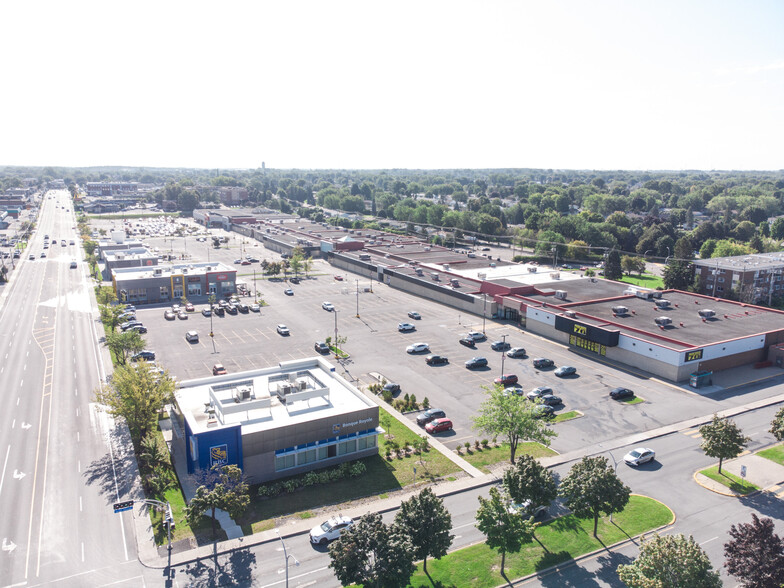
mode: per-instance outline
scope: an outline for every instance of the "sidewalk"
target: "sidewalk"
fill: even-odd
[[[781,486],[784,485],[784,466],[780,465],[773,461],[752,453],[748,453],[735,459],[726,461],[722,465],[722,470],[740,477],[757,486],[760,490],[746,495],[739,493],[724,485],[696,472],[694,478],[697,483],[707,489],[719,494],[736,497],[748,496],[767,491],[780,495]],[[745,465],[745,476],[742,476],[742,469]]]

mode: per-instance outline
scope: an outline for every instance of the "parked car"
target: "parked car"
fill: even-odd
[[[243,260],[241,259],[236,259],[232,262],[235,264],[241,264]]]
[[[538,404],[533,407],[532,413],[533,418],[545,418],[550,416],[554,414],[555,410],[552,406],[547,405],[543,404]]]
[[[238,311],[237,306],[233,304],[228,304],[224,309],[224,311],[231,315],[237,315]]]
[[[325,545],[329,542],[339,539],[342,532],[353,525],[354,521],[350,517],[342,516],[333,517],[310,530],[310,541],[314,544]]]
[[[417,416],[416,421],[419,426],[424,426],[428,423],[435,419],[440,418],[445,418],[446,416],[445,411],[441,409],[435,408],[431,408],[421,413]]]
[[[465,367],[468,369],[475,369],[483,367],[487,367],[489,361],[484,357],[473,357],[465,362]]]
[[[408,317],[413,319],[416,320],[420,320],[421,318],[421,314],[415,311],[409,311],[408,313]]]
[[[528,399],[533,400],[540,397],[544,395],[552,394],[553,392],[552,388],[543,386],[530,390],[526,395]]]
[[[641,464],[655,459],[655,453],[653,449],[640,447],[634,449],[625,455],[623,459],[626,464],[632,466],[638,466]]]
[[[504,351],[508,349],[512,346],[508,343],[504,341],[496,341],[491,344],[491,349],[495,351]]]
[[[317,341],[316,343],[315,341],[314,347],[317,352],[322,354],[329,353],[329,348],[326,343],[321,341]]]
[[[40,258],[46,258],[47,256],[46,252],[44,251],[42,251],[40,255]]]
[[[520,513],[526,516],[526,518],[538,518],[544,515],[548,510],[548,506],[541,505],[536,507],[532,507],[532,503],[529,499],[521,503],[509,503],[508,510],[511,513]]]
[[[171,308],[172,311],[176,313],[179,313],[182,308],[180,304],[173,304]]]
[[[135,362],[141,360],[150,361],[154,361],[156,357],[154,352],[149,350],[144,350],[131,356],[131,361]]]
[[[176,313],[171,310],[166,310],[164,313],[164,318],[167,320],[173,320],[177,317]]]
[[[222,364],[214,364],[212,368],[212,372],[214,376],[217,375],[223,375],[227,374],[227,372],[225,368]]]
[[[251,256],[246,256],[246,260],[249,262],[254,263],[259,263],[260,261],[259,259]]]
[[[502,390],[502,394],[506,396],[511,395],[519,395],[517,396],[523,395],[524,392],[522,388],[516,387],[507,387]]]
[[[343,281],[343,276],[337,275],[335,275],[334,278],[337,281]]]
[[[472,331],[467,334],[467,336],[471,338],[475,341],[482,341],[486,339],[487,338],[485,334],[477,331]]]
[[[428,352],[429,350],[429,344],[427,343],[420,342],[410,345],[406,348],[406,352],[410,354]]]
[[[193,330],[189,331],[187,331],[185,335],[186,341],[187,341],[191,343],[195,343],[199,341],[199,336],[197,331]]]
[[[237,308],[241,313],[245,314],[249,313],[249,309],[250,310],[248,305],[243,303],[237,304]]]
[[[544,358],[537,358],[533,360],[533,366],[540,369],[552,367],[554,366],[554,361],[550,359]]]
[[[326,302],[326,301],[322,303],[322,308],[327,311],[331,312],[334,311],[334,307],[330,302]]]
[[[542,404],[550,406],[556,406],[562,404],[562,398],[551,394],[545,394],[540,397]]]
[[[260,312],[260,304],[256,303],[254,303],[250,305],[250,311],[255,312]]]
[[[212,310],[215,315],[221,317],[225,316],[225,308],[219,305],[214,305]]]
[[[283,324],[278,324],[276,328],[277,333],[283,336],[287,336],[291,334],[287,326]]]
[[[448,358],[444,356],[438,355],[430,355],[425,358],[428,365],[439,365],[448,363]]]
[[[203,316],[208,317],[210,317],[212,314],[212,309],[209,307],[204,307],[201,312],[202,312]]]
[[[451,430],[453,427],[452,421],[447,418],[439,418],[433,420],[424,426],[427,433],[434,434]]]
[[[395,383],[388,383],[383,386],[383,390],[389,393],[394,394],[398,394],[401,390],[401,388],[399,384]]]
[[[475,342],[473,338],[466,336],[463,337],[459,339],[459,343],[465,346],[473,348],[475,347]]]
[[[409,323],[399,323],[398,326],[398,331],[401,332],[413,332],[416,328],[413,324]]]
[[[240,265],[245,266],[251,265],[251,261],[247,260],[242,260],[240,263]]]
[[[186,311],[184,310],[180,310],[177,316],[181,320],[186,320],[188,319],[188,315]]]
[[[618,400],[628,398],[633,398],[636,394],[630,389],[621,387],[617,387],[610,391],[609,395],[613,399]]]
[[[139,321],[135,320],[130,320],[125,322],[120,325],[121,331],[126,331],[132,327],[136,326],[140,326],[143,324]]]
[[[505,374],[500,377],[495,379],[494,382],[495,384],[505,386],[509,386],[518,383],[518,377],[514,374]]]
[[[577,371],[576,367],[570,366],[562,366],[554,371],[554,375],[558,377],[565,377],[569,376],[576,375]]]
[[[188,312],[194,312],[195,308],[193,304],[189,302],[185,304],[185,311]]]
[[[140,324],[139,325],[135,325],[130,327],[128,330],[130,332],[132,331],[141,334],[145,334],[147,333],[147,329],[144,325]]]
[[[289,288],[285,290],[284,289],[284,294],[289,295],[287,296],[292,296],[294,295],[294,291],[290,288]]]
[[[526,350],[521,347],[515,347],[506,352],[507,357],[514,358],[521,358],[526,356]]]

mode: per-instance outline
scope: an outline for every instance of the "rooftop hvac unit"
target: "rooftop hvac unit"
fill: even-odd
[[[665,299],[662,299],[658,300],[654,300],[655,305],[660,308],[662,308],[669,307],[671,303],[670,302],[670,301]]]
[[[483,280],[487,279],[486,278],[486,274],[485,272],[481,272],[477,274],[478,279]]]
[[[560,277],[560,273],[558,272],[552,272],[549,274],[551,279],[559,279]]]
[[[154,269],[154,276],[161,276],[162,274],[162,269]]]
[[[567,291],[560,290],[556,290],[554,296],[556,299],[565,300],[567,299]]]
[[[617,315],[623,315],[628,314],[628,308],[624,306],[613,306],[612,308],[612,312]]]
[[[710,318],[714,317],[717,313],[713,310],[709,309],[702,309],[698,311],[698,315],[703,318]]]
[[[564,314],[567,317],[572,318],[576,317],[576,313],[573,311],[565,311]]]
[[[533,266],[529,266],[528,265],[527,270],[529,273],[536,273],[537,271],[537,267]]]
[[[660,316],[655,318],[654,321],[657,325],[662,326],[666,326],[671,324],[673,320],[669,317],[664,316]]]

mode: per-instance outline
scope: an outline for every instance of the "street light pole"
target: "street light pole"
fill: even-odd
[[[289,562],[289,558],[293,558],[295,565],[299,567],[300,563],[293,554],[288,554],[286,548],[285,543],[277,528],[276,529],[276,533],[281,542],[284,554],[285,568],[285,584],[286,588],[288,588],[289,584],[289,576],[288,572]]]
[[[337,342],[338,337],[337,314],[338,313],[337,309],[333,309],[334,317],[334,325],[335,337],[333,343],[335,347],[335,355],[336,359],[339,357],[338,352],[338,340]]]
[[[486,334],[486,293],[483,293],[483,334]]]
[[[505,345],[505,341],[507,336],[505,333],[502,338],[504,345],[502,345],[501,362],[501,377],[503,377],[504,373],[504,363],[506,352]]]
[[[357,278],[356,283],[356,304],[357,308],[356,313],[356,318],[360,318],[359,307],[359,285],[358,287],[359,282]]]

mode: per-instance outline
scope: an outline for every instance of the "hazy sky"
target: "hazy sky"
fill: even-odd
[[[313,168],[486,168],[513,167],[609,169],[784,169],[784,1],[601,1],[359,1],[201,2],[5,1],[0,5],[2,82],[0,93],[0,164],[84,166],[107,165],[224,168]]]

